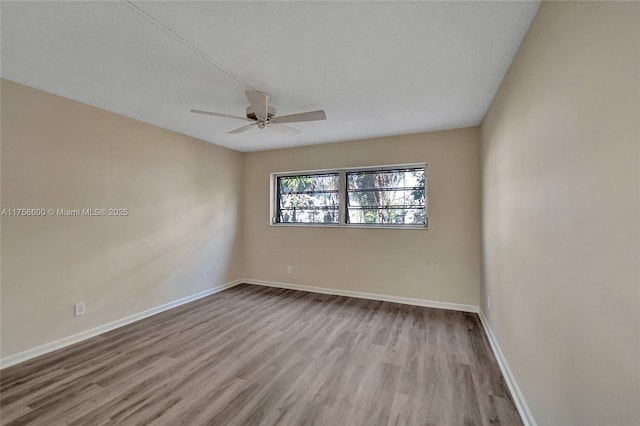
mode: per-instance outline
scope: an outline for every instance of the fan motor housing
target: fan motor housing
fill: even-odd
[[[255,113],[251,107],[247,107],[246,110],[246,117],[249,119],[258,121],[258,118]],[[268,121],[272,119],[276,114],[276,110],[274,107],[268,106],[268,111],[266,121]]]

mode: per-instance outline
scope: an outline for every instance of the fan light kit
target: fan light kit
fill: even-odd
[[[235,116],[226,114],[193,109],[190,112],[237,119],[253,122],[252,123],[228,132],[230,134],[234,134],[241,133],[255,126],[260,129],[268,128],[279,131],[283,133],[295,135],[301,132],[298,130],[282,124],[285,123],[326,120],[326,113],[322,110],[311,111],[277,117],[275,108],[268,105],[268,101],[269,95],[261,92],[247,90],[245,93],[249,101],[250,105],[246,110],[246,117]]]

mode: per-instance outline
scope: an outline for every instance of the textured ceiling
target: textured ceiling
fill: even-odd
[[[133,3],[251,86],[270,94],[279,115],[324,108],[327,121],[294,124],[302,133],[294,137],[272,131],[255,129],[235,136],[225,133],[246,123],[238,120],[189,113],[192,108],[242,115],[248,103],[243,93],[246,87],[192,51],[123,2],[1,2],[1,71],[2,77],[240,151],[251,151],[472,126],[479,124],[537,10],[539,2],[180,2],[153,1]]]

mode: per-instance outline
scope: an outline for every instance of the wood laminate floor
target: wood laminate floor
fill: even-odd
[[[475,314],[249,285],[241,285],[1,371],[0,412],[2,425],[201,425],[443,425],[522,425],[478,318]]]

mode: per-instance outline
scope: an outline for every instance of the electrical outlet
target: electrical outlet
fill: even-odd
[[[84,315],[86,311],[86,306],[84,302],[79,302],[74,305],[74,316],[76,317]]]
[[[288,265],[287,269],[287,273],[290,274],[293,272],[293,267],[290,265]]]

